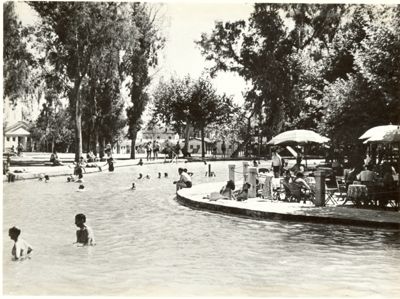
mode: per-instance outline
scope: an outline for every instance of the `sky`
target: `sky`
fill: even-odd
[[[210,66],[210,62],[206,62],[194,40],[200,40],[202,32],[211,33],[216,21],[228,21],[247,20],[252,10],[252,4],[238,3],[234,4],[222,3],[213,4],[209,3],[198,4],[192,3],[188,4],[174,3],[170,3],[166,5],[166,17],[170,19],[170,25],[167,43],[164,54],[166,59],[161,72],[166,75],[175,73],[181,77],[188,74],[195,78],[199,76],[204,72],[207,65]],[[234,100],[238,103],[243,102],[242,92],[245,92],[245,83],[243,79],[232,73],[222,73],[220,72],[213,83],[219,92],[234,96]]]
[[[247,20],[252,10],[252,4],[240,3],[178,3],[167,2],[162,5],[160,11],[164,18],[163,30],[167,40],[165,48],[161,55],[161,62],[153,82],[153,88],[155,88],[160,77],[168,78],[172,75],[182,77],[188,74],[193,78],[199,77],[205,70],[207,63],[194,42],[195,40],[199,40],[203,32],[211,33],[216,21],[226,21]],[[243,103],[242,93],[247,88],[244,80],[237,75],[232,73],[220,73],[213,81],[214,86],[220,94],[224,93],[229,96],[233,96],[234,101],[239,104]],[[23,24],[32,24],[37,20],[34,13],[27,4],[19,1],[16,5],[16,11]]]

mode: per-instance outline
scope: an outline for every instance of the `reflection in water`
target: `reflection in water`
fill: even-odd
[[[177,296],[185,295],[218,296],[312,296],[316,295],[353,296],[381,295],[393,297],[400,294],[399,280],[400,276],[400,237],[399,232],[331,225],[287,222],[258,221],[194,210],[181,206],[174,200],[175,187],[171,182],[176,179],[178,165],[165,164],[139,167],[117,168],[115,173],[90,174],[85,177],[85,192],[77,192],[78,184],[66,183],[66,177],[54,178],[47,184],[36,181],[24,181],[4,185],[3,249],[4,253],[4,290],[5,294],[38,295],[152,295]],[[12,243],[7,234],[8,228],[14,225],[21,226],[22,236],[36,248],[31,260],[20,263],[10,262],[10,254]],[[86,214],[88,223],[94,230],[97,246],[78,248],[72,245],[75,240],[74,216],[78,213]],[[184,164],[194,173],[194,183],[227,180],[227,163],[217,162],[212,165],[217,177],[213,178],[204,177],[207,166],[201,163]],[[137,180],[139,172],[150,175],[151,179]],[[168,172],[169,178],[157,178],[158,172]],[[136,182],[136,191],[130,190],[132,182]]]

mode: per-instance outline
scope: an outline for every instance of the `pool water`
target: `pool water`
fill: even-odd
[[[201,163],[148,165],[116,168],[115,173],[103,172],[84,176],[86,192],[77,192],[79,183],[66,183],[66,177],[51,178],[49,183],[37,181],[22,181],[3,185],[3,292],[7,295],[53,295],[202,296],[386,296],[396,297],[400,295],[400,232],[331,225],[287,222],[259,221],[215,214],[183,207],[175,201],[175,186],[171,182],[178,178],[177,167],[186,167],[194,173],[194,184],[205,182],[227,180],[228,162],[216,162],[211,165],[217,176],[210,178],[204,176],[207,166]],[[15,225],[22,229],[21,236],[34,247],[32,258],[21,262],[11,262],[12,241],[8,238],[8,228]],[[87,223],[94,231],[97,245],[93,247],[78,247],[74,246],[76,228],[73,217],[79,212],[87,215]],[[139,172],[150,175],[151,179],[137,180]],[[168,172],[168,178],[157,179],[157,172]],[[132,182],[136,182],[136,191],[129,190]],[[239,172],[241,162],[235,162]]]

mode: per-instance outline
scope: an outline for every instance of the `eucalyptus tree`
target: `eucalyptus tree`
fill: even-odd
[[[92,151],[97,155],[97,144],[99,144],[100,154],[101,158],[104,154],[104,148],[106,143],[113,144],[121,138],[122,130],[126,124],[124,106],[124,100],[122,94],[122,79],[119,73],[120,63],[120,57],[118,49],[110,45],[109,47],[105,47],[103,51],[97,56],[95,62],[91,64],[88,74],[88,80],[85,80],[82,90],[82,97],[84,98],[82,131],[87,143],[87,149]]]
[[[23,99],[26,94],[32,91],[32,84],[30,76],[35,63],[33,56],[28,50],[27,41],[30,31],[28,28],[24,28],[18,19],[15,10],[15,5],[13,1],[8,1],[3,4],[3,70],[3,85],[4,97],[8,98],[12,104],[16,104],[18,100]]]
[[[137,30],[126,22],[126,3],[112,2],[28,2],[35,9],[41,18],[40,31],[42,39],[46,45],[47,58],[53,67],[55,73],[66,76],[66,81],[65,87],[69,95],[70,104],[74,109],[75,133],[75,160],[78,160],[82,153],[82,132],[81,128],[83,100],[81,96],[82,90],[82,83],[86,80],[90,67],[104,50],[111,45],[122,47],[122,43],[131,42],[136,35]]]
[[[151,72],[154,72],[158,64],[158,59],[159,51],[165,46],[165,39],[160,28],[162,21],[160,14],[159,6],[153,4],[139,3],[131,3],[129,11],[129,21],[131,25],[136,28],[138,32],[137,43],[125,47],[120,68],[121,74],[127,78],[127,85],[131,101],[130,105],[126,110],[129,125],[128,136],[131,140],[131,159],[135,159],[135,147],[137,132],[142,128],[142,115],[149,101],[149,95],[147,90],[152,78]]]

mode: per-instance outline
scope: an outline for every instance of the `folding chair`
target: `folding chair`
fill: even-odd
[[[336,205],[337,205],[337,202],[335,197],[335,193],[338,192],[338,186],[337,188],[336,178],[331,177],[331,179],[326,179],[325,182],[325,194],[326,192],[325,204],[327,204],[330,202],[331,202]]]
[[[337,193],[338,195],[337,197],[342,200],[346,200],[347,194],[346,185],[344,181],[340,179],[336,179],[336,183],[338,191]]]
[[[332,202],[332,204],[336,205],[338,204],[335,198],[335,192],[338,191],[338,188],[334,187],[328,187],[325,183],[325,191],[326,195],[325,200],[325,204],[329,204],[327,203]]]

